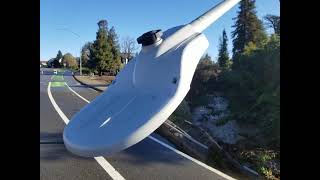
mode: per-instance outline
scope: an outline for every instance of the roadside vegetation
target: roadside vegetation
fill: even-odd
[[[59,49],[57,56],[53,58],[48,61],[48,67],[59,68],[66,68],[70,69],[74,71],[79,71],[80,63],[80,59],[81,57],[82,68],[82,73],[86,75],[97,75],[101,76],[104,75],[111,76],[115,76],[123,68],[125,64],[133,58],[137,49],[138,49],[136,43],[132,38],[128,37],[123,38],[120,46],[118,37],[114,25],[109,29],[107,20],[101,20],[97,23],[98,25],[98,29],[96,35],[96,39],[92,42],[88,42],[84,44],[81,50],[81,56],[79,57],[74,57],[71,53],[67,53],[63,55]]]
[[[210,102],[210,96],[221,96],[229,101],[228,109],[230,113],[225,117],[218,120],[216,124],[222,126],[231,120],[235,120],[240,127],[247,127],[248,133],[242,130],[242,139],[235,144],[225,144],[220,142],[223,147],[227,151],[237,160],[241,163],[254,170],[267,179],[280,179],[280,17],[275,15],[265,15],[264,22],[256,17],[255,1],[251,0],[243,0],[240,4],[238,15],[235,19],[234,29],[231,35],[233,44],[232,55],[230,59],[227,47],[228,37],[224,30],[220,39],[219,52],[217,63],[214,63],[209,55],[205,55],[200,61],[194,75],[190,90],[184,101],[180,106],[173,114],[170,119],[183,127],[184,120],[192,121],[186,117],[186,114],[192,114],[193,109],[200,106],[207,107]],[[273,29],[273,33],[267,35],[265,27]],[[217,159],[214,151],[207,159]],[[249,133],[250,129],[255,129],[254,133]]]
[[[235,20],[232,32],[229,36],[224,29],[221,34],[218,57],[214,60],[207,54],[201,58],[195,72],[189,93],[169,119],[182,128],[187,127],[186,122],[192,122],[193,112],[198,107],[204,107],[210,109],[209,116],[220,117],[214,123],[217,127],[221,127],[232,121],[236,122],[243,131],[239,134],[242,138],[232,145],[218,140],[219,145],[241,164],[251,168],[267,179],[280,179],[280,16],[267,14],[262,21],[256,16],[255,0],[242,0],[240,4],[238,14]],[[112,77],[116,75],[126,63],[132,59],[137,48],[135,40],[129,37],[122,38],[121,46],[114,26],[109,29],[107,20],[99,20],[95,41],[84,43],[81,51],[82,71],[85,75],[108,75],[108,80],[112,81]],[[64,54],[59,50],[56,57],[50,60],[49,67],[62,68],[68,68],[78,72],[80,60],[69,53]],[[228,101],[227,113],[222,116],[220,110],[214,109],[210,104],[213,97],[222,97]],[[222,160],[217,153],[211,152],[208,158],[208,163],[213,162],[224,167]],[[232,56],[228,50],[228,36],[232,38]],[[200,121],[209,126],[209,120],[208,116],[204,116]],[[270,28],[274,31],[268,34],[265,28]]]

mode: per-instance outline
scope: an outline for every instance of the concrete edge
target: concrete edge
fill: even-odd
[[[81,84],[93,89],[99,92],[105,92],[103,90],[95,87],[91,85],[87,84],[83,82],[77,78],[76,77],[73,73],[73,78],[78,82]]]

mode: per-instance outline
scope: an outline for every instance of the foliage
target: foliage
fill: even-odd
[[[233,117],[241,123],[248,123],[256,125],[261,129],[263,139],[265,139],[267,144],[271,143],[278,147],[280,142],[280,72],[280,41],[278,35],[272,35],[264,46],[265,47],[258,48],[253,45],[248,44],[243,53],[239,58],[239,60],[233,70],[229,72],[222,73],[219,80],[223,87],[225,94],[230,102],[230,106]]]
[[[275,34],[280,35],[280,16],[268,14],[269,15],[264,16],[264,18],[266,22],[265,24],[268,26],[266,27],[273,28]]]
[[[259,20],[256,14],[255,7],[255,0],[242,0],[240,3],[240,11],[238,11],[238,15],[236,19],[235,25],[233,27],[236,29],[232,32],[233,44],[233,59],[234,61],[238,60],[238,56],[242,54],[246,45],[250,42],[254,43],[255,44],[259,47],[263,44],[261,44],[267,37],[261,20]]]
[[[210,146],[208,151],[208,155],[206,161],[208,164],[216,166],[222,168],[226,168],[224,161],[224,157],[223,159],[221,152],[218,152],[217,149],[212,146]]]
[[[221,39],[220,40],[219,48],[218,61],[219,67],[223,70],[229,70],[231,66],[231,60],[230,60],[228,51],[227,46],[227,42],[228,40],[227,35],[225,30],[223,30],[223,34]]]
[[[96,40],[94,41],[93,48],[92,53],[93,51],[93,59],[94,69],[98,71],[99,75],[102,75],[102,72],[110,68],[110,61],[111,61],[113,57],[111,51],[111,47],[107,40],[108,39],[107,35],[108,31],[107,26],[107,22],[106,20],[102,20],[98,22],[98,24],[99,28],[97,33],[96,34]]]
[[[106,20],[102,20],[98,22],[99,29],[96,35],[96,39],[90,48],[90,59],[87,64],[87,67],[91,68],[94,72],[97,72],[101,76],[103,72],[107,72],[112,75],[116,74],[120,71],[121,65],[120,52],[120,48],[118,42],[118,38],[114,27],[112,27],[109,31],[108,28],[108,24]]]
[[[229,120],[231,120],[229,116],[226,116],[216,121],[215,125],[218,126],[222,126],[226,124]]]
[[[82,47],[81,54],[81,56],[82,66],[87,67],[88,67],[88,62],[92,59],[91,55],[93,44],[94,43],[88,42]]]
[[[109,71],[114,75],[118,73],[116,72],[119,72],[121,67],[120,47],[118,41],[118,37],[115,31],[115,29],[116,28],[112,27],[109,32],[108,37],[108,43],[109,43],[111,47],[111,51],[113,59],[110,63],[110,67]]]
[[[192,108],[200,106],[207,106],[209,103],[210,98],[206,95],[198,94],[200,95],[197,95],[193,96],[191,100],[190,99],[191,106]],[[202,89],[199,89],[199,91],[202,91]]]
[[[52,62],[52,66],[55,68],[60,68],[62,66],[59,61],[62,57],[62,54],[60,50],[59,50],[57,54],[57,55]]]
[[[58,60],[60,60],[63,56],[61,51],[59,50],[57,55],[56,58]]]
[[[63,65],[65,63],[67,68],[76,69],[78,66],[78,64],[75,57],[73,57],[70,53],[66,53],[63,57],[62,61]]]
[[[82,73],[85,74],[90,75],[88,74],[92,73],[92,70],[90,68],[86,67],[82,67]]]
[[[199,62],[199,63],[195,71],[191,85],[191,87],[187,97],[189,101],[193,103],[195,99],[202,95],[205,95],[212,92],[212,90],[216,88],[215,86],[217,85],[216,83],[219,72],[219,69],[218,65],[213,62],[208,54],[206,54]]]
[[[279,151],[268,150],[262,149],[254,149],[252,150],[245,150],[240,152],[240,156],[239,156],[241,161],[249,163],[252,165],[252,168],[261,174],[267,179],[278,179],[280,171],[279,156]]]

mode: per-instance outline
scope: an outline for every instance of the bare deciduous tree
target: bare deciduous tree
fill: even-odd
[[[121,49],[123,56],[123,58],[127,58],[129,62],[133,57],[135,52],[138,48],[136,41],[132,38],[128,36],[127,36],[123,38],[122,37],[121,45]]]
[[[271,28],[273,28],[275,33],[279,35],[280,35],[280,16],[272,15],[269,14],[264,17],[264,18],[266,21],[266,25]]]

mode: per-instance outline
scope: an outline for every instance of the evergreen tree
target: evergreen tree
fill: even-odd
[[[57,55],[56,58],[58,60],[60,60],[63,56],[62,52],[59,50]]]
[[[207,52],[201,60],[205,60],[213,62],[212,61],[211,56],[210,56]]]
[[[230,60],[227,47],[227,42],[228,40],[227,35],[225,30],[223,30],[222,38],[220,38],[219,52],[218,59],[218,63],[221,69],[225,70],[229,69],[230,65]]]
[[[113,27],[109,30],[108,37],[108,43],[109,43],[111,48],[111,52],[113,57],[112,61],[110,62],[109,69],[113,74],[115,74],[120,70],[121,62],[120,52],[120,48],[118,40],[118,37],[115,31],[115,28]]]
[[[90,42],[87,42],[82,48],[81,53],[81,57],[82,65],[84,66],[88,66],[88,61],[92,60],[91,59],[91,55],[92,45],[94,45]]]
[[[60,61],[59,63],[60,58],[61,60],[63,56],[61,51],[59,50],[57,55],[53,62],[53,67],[58,68],[62,67],[61,66]]]
[[[264,30],[264,28],[261,20],[259,20],[256,14],[255,7],[255,0],[242,0],[240,3],[240,11],[238,11],[238,15],[236,19],[235,25],[233,27],[235,28],[233,32],[232,31],[233,45],[233,60],[235,60],[242,54],[245,47],[249,42],[256,44],[259,48],[267,38],[267,36]]]
[[[110,69],[110,64],[113,58],[113,56],[111,52],[111,47],[109,43],[108,42],[108,29],[107,25],[108,25],[106,20],[102,20],[98,22],[99,29],[96,35],[96,40],[94,41],[93,48],[92,53],[93,51],[93,58],[94,64],[93,62],[94,69],[100,74],[98,75],[102,75],[102,72],[108,70],[109,67]]]

